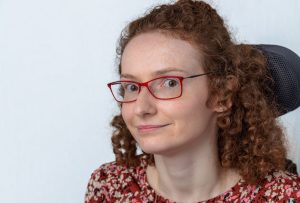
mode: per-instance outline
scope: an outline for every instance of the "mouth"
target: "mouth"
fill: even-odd
[[[141,133],[146,133],[153,132],[157,130],[161,129],[171,124],[165,124],[163,125],[141,125],[137,126],[138,132]]]

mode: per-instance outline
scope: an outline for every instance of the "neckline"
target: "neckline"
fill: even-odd
[[[148,165],[146,160],[144,156],[141,156],[141,163],[142,171],[140,171],[140,180],[142,180],[143,181],[141,185],[142,185],[142,190],[147,191],[146,194],[151,194],[154,199],[157,200],[154,202],[160,202],[175,203],[175,201],[164,197],[157,192],[152,187],[149,183],[146,171]],[[233,192],[239,191],[238,188],[242,186],[245,182],[243,179],[239,179],[239,181],[234,185],[224,192],[216,196],[206,200],[198,201],[198,203],[210,202],[214,202],[216,200],[225,200],[231,197],[236,194]]]

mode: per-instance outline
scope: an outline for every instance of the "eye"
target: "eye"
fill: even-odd
[[[137,85],[133,83],[127,83],[123,85],[125,91],[128,92],[133,92],[138,91],[139,88],[138,85]]]
[[[178,80],[174,79],[167,78],[169,79],[165,79],[163,82],[163,86],[168,87],[174,87],[178,86],[179,82]]]

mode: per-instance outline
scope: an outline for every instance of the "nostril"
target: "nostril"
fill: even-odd
[[[155,98],[151,95],[149,91],[147,91],[147,88],[144,88],[144,90],[141,90],[141,92],[138,96],[134,104],[134,113],[139,116],[143,117],[147,115],[152,115],[156,113],[157,112],[156,107],[156,102]]]

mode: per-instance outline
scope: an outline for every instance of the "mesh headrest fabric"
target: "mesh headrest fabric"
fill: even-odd
[[[270,74],[274,81],[274,84],[272,88],[274,92],[275,99],[278,105],[279,111],[281,115],[291,111],[295,109],[300,106],[300,57],[295,53],[289,49],[281,46],[275,45],[269,45],[262,44],[258,45],[255,45],[255,47],[262,51],[267,60],[268,70]]]

